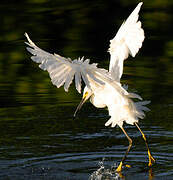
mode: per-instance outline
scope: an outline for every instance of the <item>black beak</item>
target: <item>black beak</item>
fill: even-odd
[[[74,116],[75,119],[77,113],[81,108],[88,98],[87,98],[85,95],[83,99],[82,97],[82,99],[77,107],[73,116]]]

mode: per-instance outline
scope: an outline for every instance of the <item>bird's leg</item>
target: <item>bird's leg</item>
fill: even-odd
[[[151,167],[154,162],[155,164],[155,160],[151,154],[147,141],[147,140],[144,133],[142,131],[137,123],[135,123],[136,127],[139,129],[140,133],[141,133],[146,145],[148,152],[149,161],[148,166]]]
[[[128,135],[124,129],[123,127],[120,127],[126,136],[129,142],[129,145],[127,150],[122,160],[116,170],[117,172],[121,172],[122,171],[122,167],[125,160],[126,159],[132,145],[132,140]]]

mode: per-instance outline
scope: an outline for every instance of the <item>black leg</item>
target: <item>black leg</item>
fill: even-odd
[[[144,134],[137,123],[135,123],[136,126],[140,132],[141,133],[146,145],[148,152],[149,162],[148,166],[151,167],[152,165],[155,161],[155,160],[152,156],[150,151],[149,148],[145,134]]]
[[[132,140],[128,135],[123,127],[119,127],[121,128],[123,132],[126,136],[129,142],[129,145],[127,150],[122,160],[116,170],[117,172],[121,172],[122,171],[122,167],[125,160],[126,159],[129,152],[131,148],[132,144]]]

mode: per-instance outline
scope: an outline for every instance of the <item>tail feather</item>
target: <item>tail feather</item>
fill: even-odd
[[[115,127],[117,125],[121,127],[123,126],[123,125],[124,120],[127,124],[131,124],[132,126],[136,121],[137,123],[139,118],[142,119],[145,117],[145,111],[149,111],[151,110],[144,105],[146,105],[150,103],[150,101],[145,101],[133,102],[129,97],[128,99],[128,105],[120,106],[115,106],[117,107],[113,109],[108,107],[109,109],[109,114],[111,117],[105,124],[105,126],[107,126],[111,125],[111,127]]]

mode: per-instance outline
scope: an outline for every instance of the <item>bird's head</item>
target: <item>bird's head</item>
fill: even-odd
[[[85,87],[83,92],[83,96],[81,101],[77,107],[75,113],[74,112],[74,117],[75,117],[77,113],[81,108],[84,103],[90,98],[93,93],[93,91],[86,86]]]

